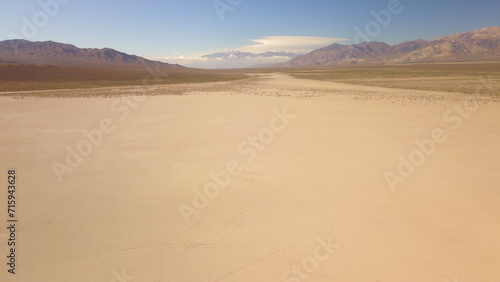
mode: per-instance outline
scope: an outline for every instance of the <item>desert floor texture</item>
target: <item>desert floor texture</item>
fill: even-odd
[[[282,73],[255,74],[249,78],[235,81],[165,85],[15,93],[0,95],[0,164],[2,168],[0,218],[0,281],[403,281],[500,281],[500,121],[500,100],[494,96],[354,85],[297,78]],[[7,226],[6,221],[7,169],[17,169],[17,275],[7,273]]]

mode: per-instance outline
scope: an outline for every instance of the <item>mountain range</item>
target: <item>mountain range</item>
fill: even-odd
[[[271,58],[276,57],[291,58],[288,62],[272,66],[288,67],[348,65],[357,64],[413,63],[476,61],[500,60],[500,26],[491,26],[470,32],[460,33],[431,40],[415,40],[394,45],[373,41],[350,45],[334,44],[300,55],[290,52],[273,52],[255,53],[236,51],[214,53],[202,56],[203,58],[224,60],[258,58]],[[7,63],[41,64],[59,66],[84,66],[112,68],[134,67],[152,65],[171,68],[185,68],[179,65],[149,60],[139,56],[131,55],[108,48],[101,49],[89,48],[79,48],[73,45],[50,41],[40,42],[34,42],[18,39],[13,40],[0,41],[0,62]]]
[[[307,66],[323,66],[357,64],[409,63],[455,62],[464,61],[475,61],[500,60],[500,26],[490,26],[483,29],[441,37],[433,40],[417,40],[405,42],[395,45],[391,45],[381,42],[374,41],[351,45],[333,44],[296,57],[285,63],[278,65],[284,67]]]
[[[0,41],[0,61],[7,62],[56,65],[78,65],[99,66],[116,67],[153,65],[165,67],[183,67],[179,65],[148,60],[142,57],[131,55],[108,48],[101,49],[89,48],[79,48],[70,44],[59,43],[51,41],[39,42],[34,42],[18,39],[12,40]]]

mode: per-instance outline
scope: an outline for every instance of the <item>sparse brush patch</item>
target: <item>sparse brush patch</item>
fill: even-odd
[[[490,63],[455,63],[392,65],[386,65],[346,66],[331,68],[307,69],[298,69],[290,71],[291,75],[297,78],[303,78],[371,86],[376,86],[392,88],[438,91],[470,94],[491,95],[497,96],[500,95],[500,62],[492,62]],[[484,87],[484,81],[487,81],[487,87]]]
[[[201,82],[232,81],[247,77],[241,72],[221,71],[213,70],[183,69],[163,68],[154,70],[156,77],[151,77],[150,70],[144,67],[126,68],[113,69],[61,66],[38,65],[28,64],[6,63],[0,63],[0,92],[66,89],[79,89],[118,86],[173,84]],[[146,82],[144,78],[149,78]]]

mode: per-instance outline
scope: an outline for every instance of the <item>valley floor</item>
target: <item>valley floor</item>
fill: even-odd
[[[2,170],[0,203],[1,281],[358,281],[496,281],[500,275],[500,188],[500,100],[495,96],[367,86],[295,78],[282,73],[253,74],[250,78],[226,82],[191,83],[179,85],[133,86],[0,94],[0,166]],[[8,274],[6,242],[7,169],[15,169],[17,174],[17,217],[16,275]]]

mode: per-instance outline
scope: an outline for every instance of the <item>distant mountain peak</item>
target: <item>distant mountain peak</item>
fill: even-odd
[[[5,61],[35,64],[66,65],[96,65],[125,66],[156,65],[174,67],[181,67],[181,66],[149,60],[139,56],[131,55],[109,48],[104,48],[100,49],[94,48],[79,48],[71,44],[61,43],[50,41],[40,41],[34,42],[21,39],[0,41],[0,61]]]
[[[500,60],[500,26],[490,26],[481,29],[445,36],[432,40],[424,40],[420,39],[401,43],[394,45],[390,45],[382,42],[372,41],[351,45],[333,44],[313,51],[309,53],[295,58],[286,63],[279,65],[284,66],[307,66],[332,65],[390,63],[411,63],[434,62],[470,61],[487,60]]]

